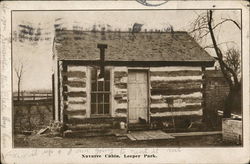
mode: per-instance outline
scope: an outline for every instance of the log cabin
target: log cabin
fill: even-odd
[[[86,126],[91,127],[93,124],[99,127],[118,127],[123,123],[127,129],[132,129],[140,125],[144,128],[162,128],[184,126],[180,122],[188,124],[193,121],[202,120],[206,112],[204,107],[205,99],[203,92],[204,88],[204,72],[207,67],[213,67],[214,63],[214,59],[186,32],[137,32],[137,33],[117,31],[88,31],[56,30],[53,45],[53,67],[54,117],[55,120],[64,123],[68,129],[77,126]]]

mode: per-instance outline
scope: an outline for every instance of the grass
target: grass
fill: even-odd
[[[159,147],[214,147],[237,146],[232,144],[224,143],[221,135],[200,136],[192,137],[178,137],[172,140],[162,140],[140,141],[132,141],[124,137],[107,136],[95,137],[71,138],[53,137],[49,137],[34,135],[29,136],[19,135],[14,135],[14,148],[23,148],[27,147],[32,148],[124,148],[128,148]]]

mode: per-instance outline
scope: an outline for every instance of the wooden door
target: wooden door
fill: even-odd
[[[136,71],[132,70],[134,71],[129,71],[128,76],[128,91],[129,97],[128,95],[129,101],[129,123],[139,123],[140,118],[148,122],[148,86],[147,71]]]

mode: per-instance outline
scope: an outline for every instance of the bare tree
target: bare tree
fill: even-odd
[[[228,118],[231,117],[231,112],[233,107],[232,103],[235,96],[239,93],[241,86],[238,74],[240,67],[239,55],[239,51],[230,49],[224,55],[223,53],[219,47],[220,44],[218,44],[215,35],[215,29],[227,22],[231,22],[232,23],[240,30],[241,30],[241,24],[236,21],[232,19],[226,18],[222,18],[221,22],[219,22],[215,24],[215,21],[213,16],[214,12],[213,10],[207,10],[207,11],[203,13],[198,15],[194,22],[192,24],[192,28],[190,32],[196,40],[200,42],[200,41],[204,40],[205,37],[209,37],[209,35],[212,42],[212,46],[209,47],[212,47],[215,51],[216,57],[214,58],[218,61],[221,70],[229,86],[230,90],[225,103],[224,116],[224,117]]]
[[[229,48],[226,52],[225,59],[224,59],[226,64],[238,75],[239,78],[241,74],[241,60],[240,51],[237,49],[233,47],[231,48]]]
[[[19,61],[18,65],[14,68],[16,75],[17,79],[17,83],[18,95],[17,100],[20,101],[20,97],[21,83],[23,77],[24,69],[24,63]]]

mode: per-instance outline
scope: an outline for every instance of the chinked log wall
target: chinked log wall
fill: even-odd
[[[150,71],[151,95],[151,102],[150,109],[151,117],[158,117],[179,116],[202,116],[202,112],[203,106],[202,107],[203,96],[202,92],[203,84],[202,72],[201,67],[163,67],[159,68],[151,68]],[[173,105],[166,104],[166,99],[173,99]]]
[[[114,101],[113,102],[114,116],[117,117],[127,117],[127,106],[128,108],[127,99],[128,97],[127,92],[128,74],[128,69],[125,67],[114,67],[113,71],[114,73],[114,80],[113,93],[113,97]]]
[[[89,121],[83,119],[90,117],[90,112],[88,98],[90,102],[90,97],[87,92],[91,90],[88,87],[90,77],[87,77],[89,67],[85,66],[81,66],[67,65],[61,64],[60,71],[62,72],[61,75],[61,96],[59,96],[64,98],[61,101],[60,108],[64,110],[60,113],[64,116],[64,122],[79,122],[76,120],[83,120],[81,122]],[[111,80],[113,80],[111,83],[113,87],[111,87],[112,91],[112,95],[111,100],[112,109],[111,113],[113,117],[118,118],[118,120],[126,120],[125,118],[127,115],[127,77],[128,75],[126,67],[113,67],[112,72],[112,76]]]
[[[63,109],[64,121],[66,122],[71,119],[82,119],[87,117],[86,110],[87,106],[86,104],[87,100],[86,85],[87,78],[86,74],[87,72],[86,66],[63,65],[62,68],[62,90],[62,95],[63,99],[61,102],[61,109]]]
[[[202,72],[201,67],[153,67],[149,69],[150,97],[150,116],[153,117],[187,116],[199,116],[201,119],[203,106],[202,105],[203,100],[202,87]],[[66,122],[71,119],[81,119],[88,118],[90,114],[90,111],[87,98],[88,94],[86,90],[90,90],[87,83],[88,69],[86,66],[78,66],[68,65],[68,66],[61,64],[61,80],[62,88],[60,93],[62,98],[60,106],[64,111],[64,121]],[[128,67],[113,67],[111,70],[112,74],[111,78],[112,92],[111,104],[112,108],[111,113],[113,117],[120,118],[127,118],[128,96],[127,86],[128,80]],[[173,99],[173,106],[170,108],[166,102],[166,98],[170,98]]]

